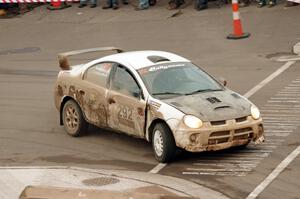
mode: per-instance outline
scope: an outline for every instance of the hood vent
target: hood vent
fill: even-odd
[[[215,108],[213,109],[215,110],[227,108],[230,108],[230,106],[220,106]]]
[[[161,56],[149,56],[147,57],[151,62],[156,63],[166,61],[171,61],[169,59]]]
[[[215,97],[209,97],[211,98],[206,98],[206,100],[213,104],[217,103],[221,103],[222,101]]]

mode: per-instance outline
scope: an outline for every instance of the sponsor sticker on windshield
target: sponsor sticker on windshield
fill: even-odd
[[[154,72],[159,70],[163,70],[176,67],[181,67],[186,66],[182,63],[178,64],[176,64],[164,65],[154,66],[150,67],[148,71],[150,72]]]

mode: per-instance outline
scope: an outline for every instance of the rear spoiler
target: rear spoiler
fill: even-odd
[[[87,53],[97,52],[106,51],[116,51],[118,53],[125,52],[122,49],[114,47],[96,47],[98,48],[94,48],[79,50],[71,51],[58,54],[59,64],[60,68],[63,70],[69,70],[71,69],[68,59],[69,55],[70,56]]]

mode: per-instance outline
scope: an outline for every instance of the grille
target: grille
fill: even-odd
[[[240,135],[234,136],[233,140],[237,140],[248,139],[253,138],[253,133],[249,133],[249,134]]]
[[[215,139],[210,139],[208,140],[208,144],[211,145],[217,144],[224,143],[228,142],[229,138],[217,138]]]
[[[226,120],[223,120],[219,121],[213,121],[209,122],[211,123],[211,125],[215,126],[219,125],[223,125],[226,124]]]
[[[235,140],[248,139],[253,138],[253,132],[252,128],[249,127],[247,128],[238,129],[234,131],[234,135],[233,140]]]
[[[209,145],[212,145],[224,143],[229,141],[232,135],[231,132],[233,131],[233,135],[232,140],[234,141],[239,140],[243,140],[247,139],[248,140],[252,138],[253,138],[253,132],[252,128],[248,127],[247,128],[243,128],[234,130],[230,131],[220,131],[212,132],[209,137],[208,142]]]
[[[238,134],[242,134],[251,133],[252,132],[252,128],[248,127],[247,128],[243,128],[235,130],[235,135]]]
[[[243,122],[247,120],[247,116],[243,117],[242,117],[235,119],[237,123]]]
[[[218,144],[228,142],[230,135],[230,131],[219,131],[211,133],[209,138],[208,143],[210,145]]]
[[[225,135],[229,136],[230,135],[230,131],[216,131],[218,132],[214,132],[210,134],[210,137],[227,136]]]

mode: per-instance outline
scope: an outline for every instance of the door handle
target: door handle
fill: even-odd
[[[116,102],[113,98],[109,98],[108,101],[109,105],[110,104],[116,103]]]

